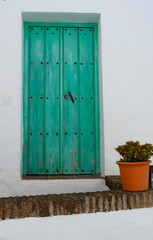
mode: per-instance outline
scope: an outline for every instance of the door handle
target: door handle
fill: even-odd
[[[68,89],[68,93],[70,98],[73,103],[75,103],[72,95],[70,91]]]

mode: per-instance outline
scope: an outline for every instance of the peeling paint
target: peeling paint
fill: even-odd
[[[27,149],[27,143],[28,142],[24,143],[24,148]]]
[[[71,168],[73,166],[75,168],[77,168],[78,161],[76,162],[74,162],[63,168],[66,168],[64,169]]]
[[[72,155],[74,156],[74,160],[76,160],[77,155],[78,151],[76,150],[77,151],[72,151]]]

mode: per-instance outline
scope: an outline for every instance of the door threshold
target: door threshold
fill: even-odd
[[[91,175],[89,174],[85,175],[85,174],[83,175],[79,174],[81,175],[77,174],[79,175],[73,175],[69,174],[71,175],[22,175],[22,179],[25,180],[46,180],[57,179],[55,180],[60,179],[65,179],[63,180],[68,179],[104,179],[104,177],[103,177],[99,174]]]

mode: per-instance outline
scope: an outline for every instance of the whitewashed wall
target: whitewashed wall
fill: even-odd
[[[153,143],[153,23],[153,0],[102,0],[58,0],[54,1],[48,0],[1,0],[0,3],[0,197],[7,196],[53,193],[88,191],[95,191],[104,189],[104,180],[100,179],[92,180],[21,180],[21,174],[22,152],[22,54],[22,41],[23,29],[22,25],[23,17],[23,12],[45,12],[58,13],[62,12],[73,13],[101,13],[101,25],[102,66],[104,121],[104,126],[105,150],[104,154],[105,168],[105,174],[118,174],[118,169],[114,162],[119,159],[119,155],[115,152],[114,147],[128,140],[139,140],[143,143],[148,142]]]

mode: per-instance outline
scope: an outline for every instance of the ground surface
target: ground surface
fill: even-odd
[[[6,220],[0,222],[0,240],[47,240],[51,239],[56,240],[106,240],[104,239],[111,240],[113,239],[118,240],[128,240],[135,239],[144,240],[148,239],[153,240],[153,208],[147,209],[141,209],[113,212],[104,213],[88,214],[75,215],[67,216],[58,216],[42,218],[30,218],[15,220]]]

